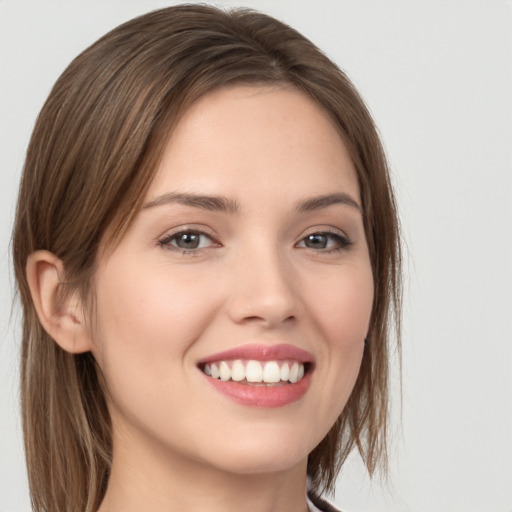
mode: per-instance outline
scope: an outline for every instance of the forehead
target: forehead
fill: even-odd
[[[177,190],[181,192],[194,192],[198,190],[205,193],[241,196],[248,192],[278,191],[282,197],[288,191],[295,194],[322,194],[340,191],[359,197],[358,181],[352,161],[336,127],[328,114],[308,96],[291,86],[234,86],[213,91],[196,101],[185,113],[169,138],[156,174],[147,196],[149,200],[159,194]]]

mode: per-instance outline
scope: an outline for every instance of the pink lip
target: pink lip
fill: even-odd
[[[268,408],[272,408],[281,407],[297,401],[304,396],[308,389],[311,381],[311,372],[308,372],[300,381],[294,384],[286,384],[274,386],[256,386],[243,384],[231,381],[223,381],[209,377],[203,374],[213,388],[234,401],[242,405],[255,407]]]
[[[217,361],[242,359],[247,360],[257,360],[261,361],[278,360],[295,360],[304,363],[314,363],[314,358],[311,353],[292,345],[285,344],[271,345],[264,345],[250,344],[214,354],[206,357],[198,362],[198,364],[204,364]]]
[[[294,360],[304,363],[311,363],[306,375],[299,382],[273,386],[258,385],[249,385],[231,381],[223,381],[210,377],[203,373],[202,375],[214,389],[237,403],[247,406],[266,408],[272,408],[281,407],[297,401],[304,396],[310,385],[314,361],[313,355],[306,351],[290,345],[282,344],[278,345],[248,345],[211,355],[201,360],[197,365],[202,365],[216,361],[241,359],[248,360],[252,359],[261,361],[276,360]]]

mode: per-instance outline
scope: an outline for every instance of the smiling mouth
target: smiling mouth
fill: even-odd
[[[307,373],[311,371],[311,364],[292,360],[276,360],[264,361],[235,359],[237,360],[223,360],[199,365],[199,369],[205,374],[213,379],[226,382],[230,381],[251,386],[280,386],[284,385],[295,384],[302,380]]]

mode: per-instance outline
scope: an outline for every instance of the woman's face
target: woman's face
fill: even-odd
[[[345,147],[328,116],[308,97],[294,89],[238,86],[215,91],[196,102],[185,114],[170,139],[143,208],[114,252],[100,260],[94,280],[98,312],[92,331],[93,352],[103,372],[108,390],[116,451],[128,446],[133,460],[142,467],[149,458],[196,465],[238,473],[258,473],[288,469],[305,464],[309,452],[321,441],[345,406],[359,371],[372,306],[373,282],[361,211],[358,179]]]

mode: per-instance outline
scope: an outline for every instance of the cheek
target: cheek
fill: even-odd
[[[199,280],[191,280],[174,273],[171,277],[165,268],[154,268],[145,272],[138,270],[130,272],[123,272],[121,267],[106,274],[99,287],[98,300],[98,310],[101,314],[100,326],[102,338],[108,339],[110,344],[121,343],[126,346],[140,344],[146,349],[159,346],[178,349],[200,329],[215,307],[214,302],[204,299],[209,296],[207,284]]]
[[[158,381],[165,387],[173,385],[174,367],[182,366],[189,350],[205,328],[216,309],[216,302],[212,293],[211,300],[204,300],[209,296],[208,284],[203,281],[186,279],[184,275],[169,275],[169,268],[155,267],[143,272],[118,265],[107,268],[99,277],[97,300],[98,316],[94,334],[95,344],[97,349],[95,354],[109,386],[123,390],[122,386],[133,387],[156,386]]]
[[[94,354],[103,373],[108,391],[111,413],[118,428],[128,428],[132,425],[155,436],[158,429],[174,433],[173,418],[166,411],[184,410],[189,403],[185,400],[197,367],[190,364],[191,349],[215,313],[216,300],[212,293],[211,300],[204,300],[208,297],[209,283],[199,280],[191,280],[183,272],[170,275],[168,268],[155,266],[144,272],[118,263],[108,267],[98,275],[96,300],[98,314],[94,332],[96,350]]]
[[[373,301],[373,280],[370,265],[351,268],[337,279],[323,282],[332,283],[314,295],[309,307],[318,330],[324,339],[323,354],[317,369],[322,376],[324,388],[321,393],[319,409],[326,419],[325,424],[330,427],[342,411],[351,393],[358,376],[364,349],[364,341],[368,331]]]
[[[340,276],[319,282],[328,283],[320,290],[316,289],[313,284],[311,295],[312,299],[308,308],[313,311],[319,329],[323,331],[331,349],[350,349],[352,345],[360,345],[367,333],[373,304],[373,278],[369,265],[355,265],[344,269]]]

